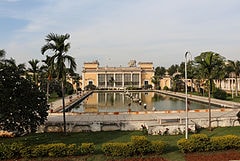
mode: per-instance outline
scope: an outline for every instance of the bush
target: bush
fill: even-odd
[[[239,136],[231,135],[221,136],[209,138],[204,134],[195,134],[189,137],[191,138],[188,139],[182,139],[178,140],[177,144],[180,151],[184,153],[191,152],[203,152],[210,151],[223,150],[236,149],[240,149],[240,138]]]
[[[95,149],[95,147],[93,143],[82,143],[82,145],[80,147],[80,151],[82,155],[90,154],[94,153]]]
[[[148,153],[151,152],[152,148],[151,150],[151,145],[150,140],[149,142],[145,136],[132,136],[131,139],[132,144],[133,148],[133,153],[136,155],[143,155]]]
[[[166,86],[164,86],[163,90],[168,90],[170,89]]]
[[[226,91],[225,91],[221,89],[217,88],[213,93],[213,97],[217,99],[227,100],[225,99],[227,99],[227,95]]]
[[[152,153],[161,154],[163,153],[167,145],[165,145],[167,144],[162,141],[153,141],[152,143],[151,141],[152,148],[151,146],[152,150]]]
[[[127,157],[135,155],[142,155],[151,153],[162,154],[166,146],[166,144],[165,143],[161,141],[157,141],[151,142],[147,140],[145,136],[132,136],[131,138],[131,142],[127,143],[106,143],[102,145],[102,151],[103,151],[105,155],[116,156],[122,156]]]
[[[224,150],[235,149],[239,149],[240,147],[240,137],[233,135],[225,135],[227,136],[222,136],[212,137],[210,140],[211,146],[211,150],[217,151],[215,150]]]
[[[7,159],[18,158],[20,155],[21,157],[20,153],[21,149],[25,148],[23,147],[25,146],[21,143],[15,143],[9,144],[7,145],[2,143],[1,145],[0,143],[0,159]]]
[[[11,159],[21,157],[25,158],[40,157],[58,157],[76,155],[83,155],[90,154],[94,153],[95,149],[95,147],[93,143],[83,143],[80,147],[75,144],[73,144],[67,145],[63,143],[47,144],[42,144],[34,146],[24,146],[24,144],[18,143],[15,143],[7,145],[5,144],[0,144],[0,159]]]
[[[193,152],[193,148],[190,143],[190,140],[183,138],[177,141],[177,145],[179,149],[182,153]]]
[[[105,155],[110,155],[115,157],[116,156],[122,156],[127,157],[132,155],[132,151],[133,151],[132,149],[133,147],[131,143],[106,143],[102,145],[102,151],[103,151]]]

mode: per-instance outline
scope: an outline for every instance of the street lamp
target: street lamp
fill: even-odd
[[[186,94],[185,99],[185,105],[186,115],[186,119],[185,124],[186,122],[185,129],[185,138],[188,139],[188,101],[187,86],[188,81],[187,78],[187,65],[188,55],[189,53],[191,57],[191,54],[188,50],[185,54],[185,96]]]

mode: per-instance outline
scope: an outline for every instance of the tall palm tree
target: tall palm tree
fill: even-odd
[[[236,61],[228,60],[227,66],[229,67],[230,71],[234,73],[235,79],[236,84],[234,85],[236,86],[235,89],[235,96],[238,96],[238,77],[240,73],[240,61]]]
[[[27,62],[31,65],[31,68],[28,68],[28,71],[32,73],[33,73],[33,80],[37,86],[38,82],[38,76],[39,68],[38,64],[40,61],[36,59],[33,59]]]
[[[218,73],[219,69],[221,69],[224,64],[224,57],[223,57],[216,53],[209,51],[211,52],[205,52],[200,54],[200,56],[195,57],[195,62],[197,63],[197,67],[199,71],[199,75],[203,78],[201,79],[205,79],[208,87],[208,102],[209,120],[209,130],[212,130],[211,125],[211,93],[213,85],[213,80],[217,78],[218,78]]]
[[[65,108],[65,102],[64,97],[65,93],[64,92],[66,80],[66,71],[67,67],[65,63],[67,61],[69,65],[70,70],[74,71],[76,68],[76,63],[73,57],[72,57],[66,54],[70,48],[70,44],[69,42],[65,42],[70,38],[70,35],[69,34],[61,35],[51,33],[47,35],[45,40],[46,42],[46,44],[41,48],[41,52],[43,55],[46,51],[50,50],[54,52],[54,55],[50,57],[50,62],[55,64],[56,62],[55,72],[56,70],[57,79],[61,82],[62,92],[62,99],[63,113],[64,129],[64,133],[66,133],[66,127]]]

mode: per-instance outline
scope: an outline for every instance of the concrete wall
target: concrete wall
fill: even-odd
[[[147,128],[148,133],[154,135],[159,135],[170,134],[168,135],[184,134],[185,128],[185,121],[184,119],[180,119],[176,121],[173,121],[172,118],[169,118],[169,121],[165,119],[165,121],[156,120],[152,120],[146,121],[148,120],[128,121],[120,121],[112,122],[108,121],[102,122],[67,122],[67,131],[70,132],[83,132],[94,131],[92,132],[101,131],[109,131],[120,130],[125,131],[142,130],[143,126]],[[214,118],[213,116],[212,121],[212,127],[223,127],[236,126],[240,126],[239,122],[238,122],[236,117],[230,117]],[[188,128],[190,132],[195,132],[197,128],[207,128],[208,126],[208,118],[190,118]],[[39,127],[38,132],[62,132],[63,130],[63,124],[60,122],[47,122],[46,124]]]

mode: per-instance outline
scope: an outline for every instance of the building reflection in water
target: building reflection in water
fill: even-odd
[[[82,102],[71,110],[71,112],[117,112],[138,111],[142,111],[163,110],[184,110],[185,106],[185,100],[183,99],[176,98],[161,94],[152,92],[100,92],[98,93],[94,93],[87,98]],[[207,105],[199,103],[193,102],[191,102],[190,107],[190,109],[202,109],[207,108]]]

